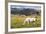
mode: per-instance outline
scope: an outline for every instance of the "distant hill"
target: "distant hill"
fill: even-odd
[[[22,14],[26,15],[30,15],[35,14],[40,15],[41,11],[42,10],[38,10],[29,8],[11,8],[11,14],[18,14],[22,15]]]

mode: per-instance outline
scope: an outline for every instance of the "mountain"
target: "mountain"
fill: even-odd
[[[42,11],[34,9],[28,8],[11,8],[11,14],[20,14],[21,15],[22,14],[27,15],[38,14]]]

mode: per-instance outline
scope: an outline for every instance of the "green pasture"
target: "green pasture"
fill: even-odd
[[[28,17],[32,18],[30,17],[32,16],[25,16],[27,17],[23,16],[25,17],[19,16],[11,16],[11,28],[29,28],[36,27],[40,27],[41,25],[41,17],[40,16],[36,16],[36,21],[29,24],[27,23],[26,22],[23,26],[24,20]]]

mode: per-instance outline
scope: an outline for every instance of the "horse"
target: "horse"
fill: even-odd
[[[28,24],[34,21],[36,21],[36,18],[26,18],[24,21],[23,26],[25,23],[29,23]]]

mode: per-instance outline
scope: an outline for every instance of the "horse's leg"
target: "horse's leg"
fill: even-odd
[[[27,23],[29,24],[29,20]]]
[[[23,25],[24,25],[26,21],[24,21]]]

